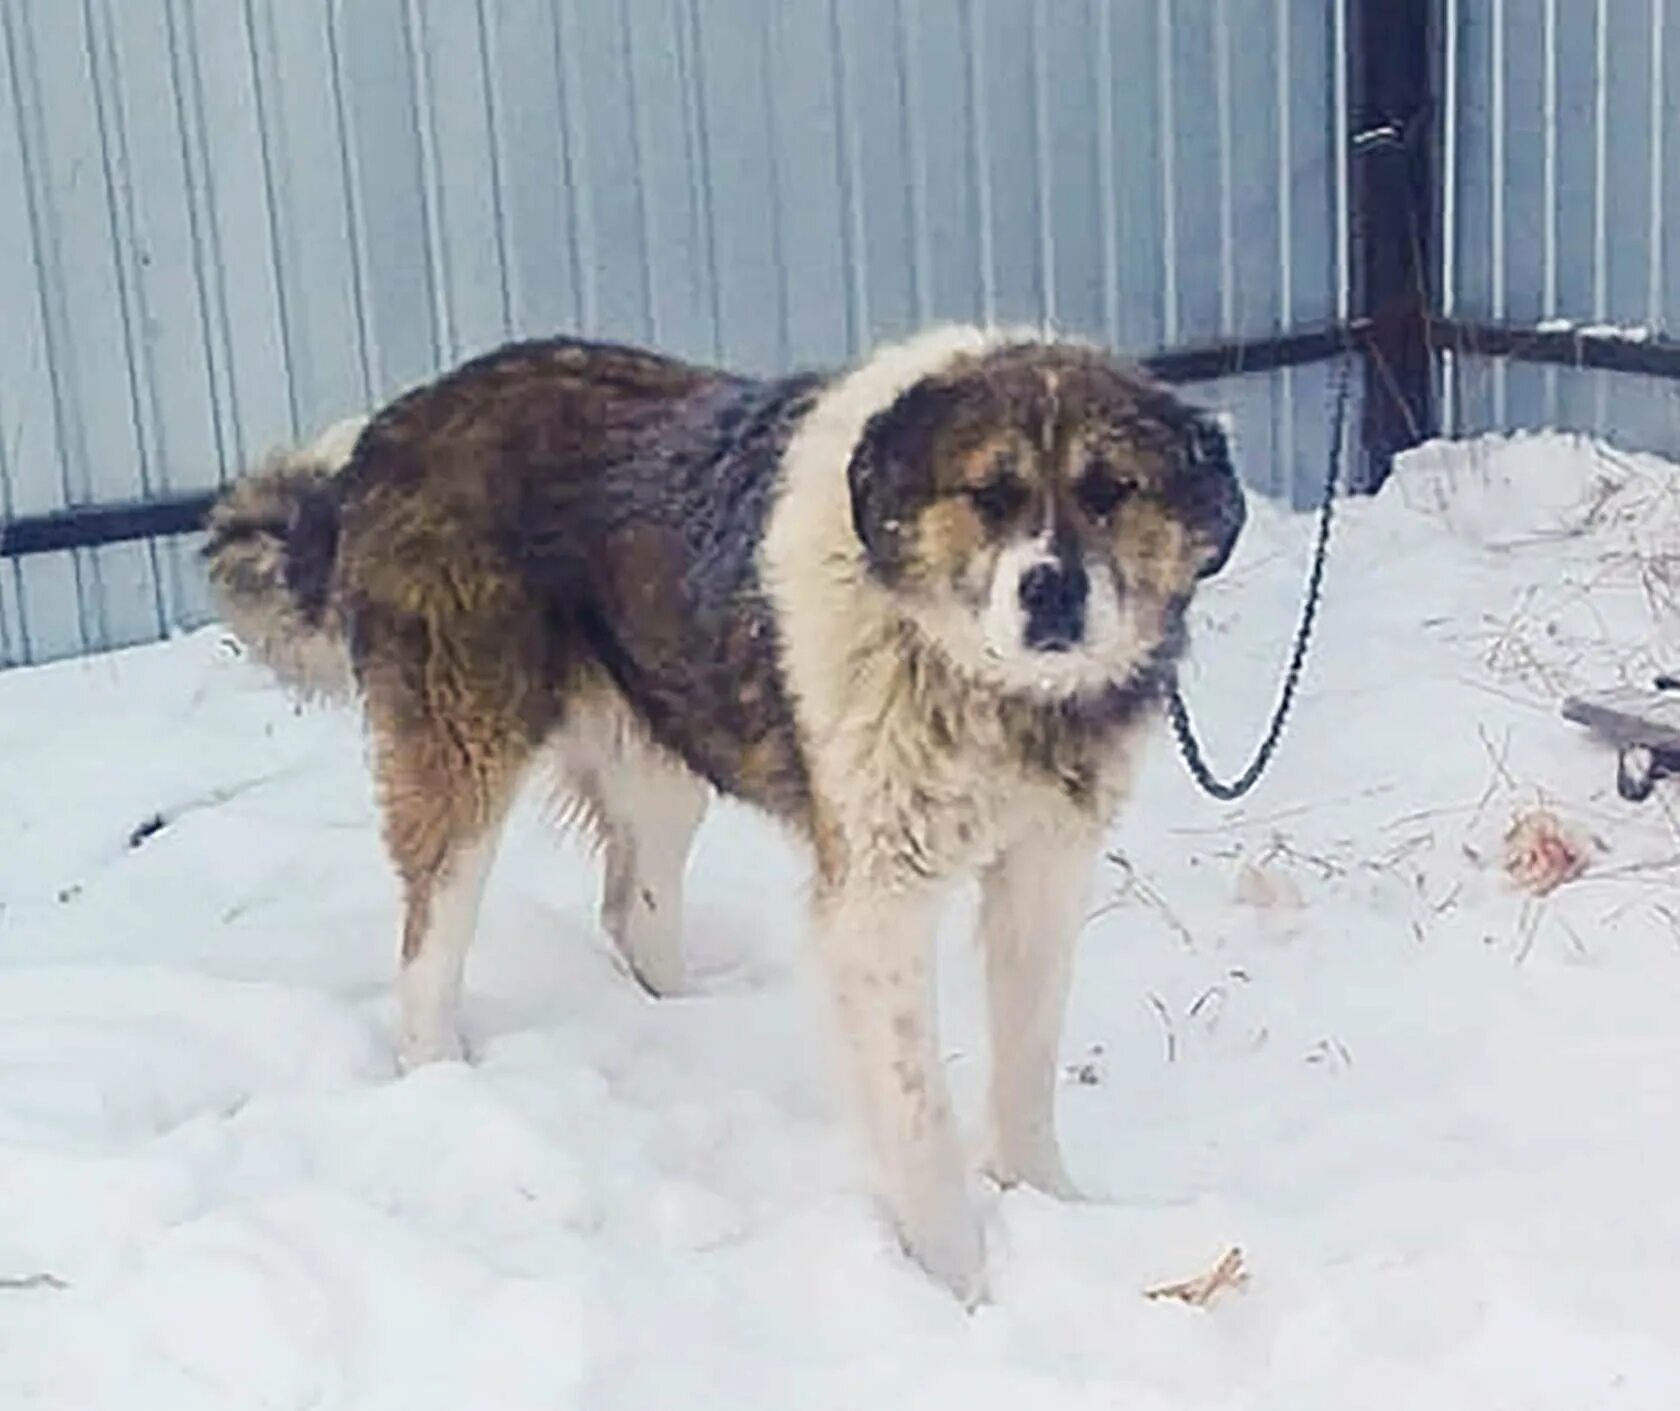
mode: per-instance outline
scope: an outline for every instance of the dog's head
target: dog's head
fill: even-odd
[[[895,595],[907,617],[955,662],[1007,688],[1067,697],[1120,682],[1177,651],[1193,586],[1225,564],[1244,521],[1246,509],[1220,425],[1138,373],[1092,348],[1022,341],[971,354],[915,384],[870,420],[849,464],[853,520],[871,575]]]

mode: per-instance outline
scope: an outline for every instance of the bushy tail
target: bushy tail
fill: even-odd
[[[336,424],[309,447],[274,453],[256,471],[232,484],[212,508],[207,521],[208,539],[203,551],[213,596],[220,617],[251,653],[290,687],[305,697],[339,697],[349,694],[351,675],[343,619],[331,593],[339,527],[339,503],[334,477],[348,460],[366,419],[356,418]]]

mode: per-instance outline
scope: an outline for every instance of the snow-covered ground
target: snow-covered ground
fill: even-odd
[[[900,1258],[872,1213],[830,1074],[823,1005],[799,949],[801,862],[767,825],[724,805],[707,822],[693,872],[694,996],[652,1005],[615,972],[593,923],[594,874],[576,847],[524,816],[497,872],[470,972],[467,1026],[476,1061],[395,1077],[389,1041],[395,912],[352,718],[293,709],[211,631],[166,646],[0,676],[0,1406],[135,1411],[763,1408],[1278,1408],[1662,1408],[1680,1406],[1680,830],[1664,790],[1640,809],[1614,796],[1612,757],[1558,717],[1561,694],[1680,664],[1680,477],[1672,466],[1557,437],[1415,452],[1381,498],[1348,507],[1334,549],[1322,635],[1297,720],[1267,782],[1239,809],[1199,800],[1163,738],[1122,821],[1080,954],[1060,1112],[1069,1161],[1091,1204],[987,1193],[995,1301],[969,1317]],[[1309,524],[1258,508],[1239,559],[1204,600],[1189,691],[1219,759],[1234,767],[1262,722],[1295,613]],[[1508,826],[1545,806],[1591,850],[1588,874],[1539,900],[1514,888],[1503,867]],[[949,1072],[969,1110],[983,1074],[974,968],[955,916],[945,976]],[[1203,1272],[1232,1244],[1245,1251],[1250,1281],[1201,1308],[1143,1298],[1146,1287]]]

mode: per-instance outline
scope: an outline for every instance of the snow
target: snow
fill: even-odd
[[[1555,435],[1424,447],[1376,500],[1348,505],[1334,541],[1323,622],[1297,718],[1266,782],[1236,809],[1198,799],[1164,738],[1146,766],[1093,903],[1065,1039],[1064,1142],[1088,1204],[985,1191],[994,1301],[969,1316],[901,1259],[872,1211],[833,1080],[821,998],[798,941],[803,865],[773,829],[731,806],[713,812],[691,874],[695,995],[652,1005],[615,970],[594,924],[594,873],[578,849],[523,813],[497,870],[470,970],[466,1027],[475,1060],[396,1077],[390,1047],[395,894],[378,846],[356,722],[328,711],[297,713],[211,630],[156,648],[0,676],[0,1406],[188,1411],[294,1408],[1176,1408],[1664,1408],[1680,1405],[1680,848],[1668,790],[1638,808],[1615,797],[1612,756],[1558,716],[1563,692],[1639,679],[1679,659],[1680,480],[1666,463]],[[1259,505],[1237,559],[1203,599],[1189,693],[1216,760],[1234,773],[1268,711],[1297,607],[1309,524]],[[1517,892],[1500,865],[1512,819],[1542,805],[1592,842],[1587,875],[1540,899]],[[949,1072],[971,1116],[984,1070],[966,904],[954,913],[945,976]],[[1236,1244],[1252,1276],[1202,1309],[1142,1297],[1146,1287],[1199,1275]]]
[[[1568,318],[1555,317],[1541,320],[1534,325],[1536,331],[1542,333],[1577,333],[1581,338],[1616,340],[1639,343],[1651,341],[1654,336],[1652,329],[1646,325],[1622,325],[1606,322],[1582,324]]]

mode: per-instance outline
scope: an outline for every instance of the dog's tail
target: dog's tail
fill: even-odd
[[[220,617],[253,656],[267,665],[281,681],[304,697],[339,698],[350,693],[351,673],[343,619],[332,590],[339,528],[339,497],[335,477],[348,461],[366,418],[351,418],[334,425],[309,447],[275,452],[255,472],[232,483],[211,508],[207,521],[208,538],[203,551],[214,602]]]

